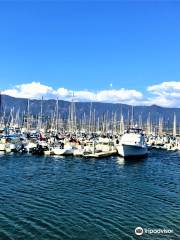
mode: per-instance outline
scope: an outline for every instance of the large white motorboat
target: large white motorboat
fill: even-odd
[[[143,133],[141,129],[133,128],[129,129],[128,129],[126,133],[123,134],[118,145],[117,146],[117,150],[119,154],[120,155],[124,157],[131,157],[140,156],[144,156],[147,154],[148,150],[147,146],[145,142],[145,138]]]

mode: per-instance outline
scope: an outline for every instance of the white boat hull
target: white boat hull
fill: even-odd
[[[84,154],[84,149],[75,149],[73,153],[74,156],[83,156]]]
[[[5,151],[6,148],[4,143],[0,143],[0,151]]]
[[[117,150],[119,155],[124,157],[128,157],[143,156],[147,155],[147,153],[148,151],[146,146],[141,146],[129,145],[123,144],[118,146],[117,145]]]
[[[51,150],[53,151],[52,152],[56,155],[73,155],[73,149],[65,149],[55,148]]]

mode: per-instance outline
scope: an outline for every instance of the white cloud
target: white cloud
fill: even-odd
[[[104,102],[108,102],[119,103],[117,102],[135,103],[142,99],[143,97],[142,93],[135,90],[130,90],[122,88],[121,89],[115,90],[103,90],[98,92],[97,95],[97,101]]]
[[[96,93],[86,90],[82,91],[76,91],[74,92],[74,96],[76,101],[97,101]]]
[[[33,83],[28,83],[20,85],[17,85],[13,88],[3,91],[3,94],[6,94],[14,97],[27,98],[41,98],[41,96],[43,96],[47,98],[52,97],[54,98],[59,97],[59,99],[67,100],[71,100],[74,95],[74,101],[87,101],[108,102],[116,103],[121,102],[134,104],[139,103],[137,102],[143,98],[143,97],[142,93],[135,90],[124,89],[124,88],[119,89],[101,90],[96,92],[87,90],[75,91],[61,87],[62,88],[54,89],[49,86],[41,84],[40,82],[31,82]]]
[[[134,105],[150,105],[154,104],[162,106],[171,107],[180,107],[180,82],[174,81],[164,82],[156,85],[148,86],[147,89],[146,97],[140,92],[136,90],[132,89],[126,89],[122,88],[118,89],[113,89],[94,91],[87,90],[75,91],[61,87],[57,89],[54,89],[50,86],[44,85],[39,82],[25,83],[26,84],[17,85],[13,88],[7,89],[1,93],[15,97],[40,99],[43,96],[48,99],[49,98],[57,98],[70,101],[74,95],[74,101],[90,101],[103,102],[120,103],[124,103]]]
[[[42,96],[47,95],[53,92],[53,91],[52,87],[51,87],[44,85],[39,82],[33,82],[25,84],[17,85],[13,88],[12,89],[8,89],[2,92],[4,94],[9,95],[14,97],[27,98],[38,98]]]
[[[56,92],[56,93],[59,97],[64,99],[67,100],[71,100],[74,95],[74,101],[88,101],[105,102],[109,102],[114,103],[123,102],[131,104],[135,104],[139,102],[143,97],[142,93],[139,92],[135,90],[128,90],[123,88],[116,90],[103,90],[95,92],[86,90],[80,91],[76,91],[68,90],[63,88],[59,88]]]
[[[164,107],[178,107],[176,100],[175,102],[174,99],[169,99],[164,96],[156,96],[154,97],[149,97],[143,101],[143,105],[148,105],[148,106],[152,105],[156,105]]]
[[[154,96],[150,98],[149,97],[148,102],[152,104],[156,104],[161,106],[172,107],[179,107],[180,105],[180,81],[170,81],[166,82],[162,82],[162,83],[150,86],[147,88],[148,92]]]
[[[65,99],[73,95],[73,92],[67,89],[63,88],[59,88],[59,89],[53,91],[54,94],[62,98],[66,98]]]
[[[160,95],[163,93],[163,94],[166,93],[164,94],[169,93],[171,93],[175,91],[176,91],[180,92],[180,81],[171,81],[167,82],[163,82],[159,84],[150,86],[147,89],[147,90],[155,94]]]

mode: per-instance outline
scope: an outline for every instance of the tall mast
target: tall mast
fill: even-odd
[[[134,108],[133,110],[133,104],[132,106],[131,119],[131,127],[135,126],[134,125],[134,110],[133,112]]]
[[[96,111],[94,107],[93,118],[93,130],[95,133],[96,129]]]
[[[163,133],[163,118],[161,116],[159,119],[159,135],[160,137]]]
[[[29,125],[30,111],[30,102],[28,98],[27,107],[27,131],[29,131]]]
[[[124,133],[124,120],[123,115],[121,110],[120,124],[120,135]]]
[[[56,132],[58,132],[58,128],[59,114],[59,102],[57,97],[56,104]]]
[[[42,122],[43,108],[43,97],[42,95],[41,102],[40,115],[40,130],[42,127]]]
[[[2,94],[0,90],[0,128],[3,122],[3,117],[2,104]]]
[[[96,131],[99,132],[100,130],[100,120],[98,116],[97,123],[97,127]]]
[[[116,135],[117,131],[117,113],[115,111],[114,115],[113,124],[113,131]]]
[[[150,112],[149,112],[147,120],[147,135],[150,135],[151,133],[151,119]]]
[[[76,113],[75,108],[74,97],[74,93],[73,91],[72,99],[70,107],[70,116],[71,130],[72,132],[76,131]]]
[[[108,110],[107,109],[106,115],[105,126],[105,130],[106,132],[109,131],[110,123],[109,124],[110,119],[110,115]]]
[[[91,131],[91,125],[92,111],[92,101],[90,104],[90,108],[89,121],[89,134]]]
[[[2,115],[2,94],[0,90],[0,118]]]
[[[139,121],[138,125],[141,130],[143,128],[142,123],[142,114],[139,114]]]
[[[174,113],[173,127],[173,137],[176,137],[176,114]]]
[[[130,112],[128,107],[128,114],[127,118],[128,122],[127,124],[127,128],[130,128]]]

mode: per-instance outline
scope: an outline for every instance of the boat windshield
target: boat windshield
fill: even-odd
[[[142,129],[138,128],[129,128],[128,130],[127,128],[127,133],[142,133]]]

